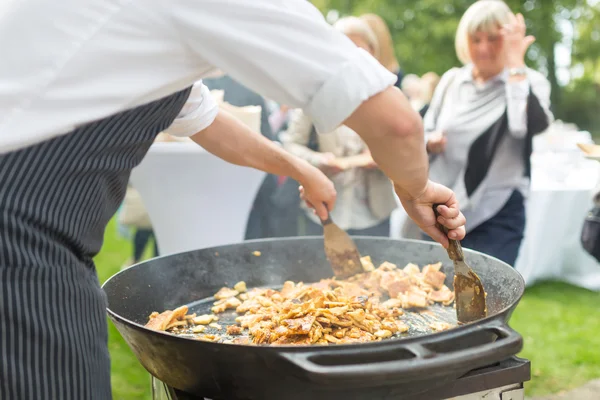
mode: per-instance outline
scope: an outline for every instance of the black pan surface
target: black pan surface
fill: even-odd
[[[524,292],[524,280],[514,269],[497,259],[475,252],[464,250],[469,263],[480,277],[487,293],[488,318],[438,333],[431,333],[415,325],[408,336],[370,343],[327,346],[261,346],[212,343],[149,330],[143,327],[152,312],[172,309],[185,304],[192,305],[192,313],[208,305],[197,301],[210,298],[223,286],[231,287],[239,281],[245,281],[248,287],[279,287],[287,280],[307,283],[330,277],[332,273],[324,254],[322,237],[253,241],[161,257],[136,265],[113,276],[103,286],[107,294],[109,315],[144,367],[157,378],[175,388],[212,399],[305,399],[307,395],[314,399],[399,399],[445,383],[473,369],[499,361],[517,353],[522,348],[522,338],[505,324]],[[442,269],[447,275],[446,285],[452,289],[453,268],[444,249],[437,244],[419,241],[355,237],[361,255],[370,255],[375,265],[387,260],[402,267],[411,262],[421,266],[442,261]]]

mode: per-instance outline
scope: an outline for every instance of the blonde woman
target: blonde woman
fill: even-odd
[[[525,66],[525,53],[535,39],[527,35],[523,15],[514,15],[505,3],[499,0],[481,0],[474,3],[461,18],[456,35],[456,52],[464,66],[445,73],[436,89],[429,109],[424,119],[426,146],[431,158],[430,178],[454,189],[467,221],[467,235],[463,242],[464,246],[484,252],[514,265],[522,239],[525,225],[525,211],[524,202],[529,185],[532,136],[545,130],[553,117],[550,111],[550,83],[539,73]]]
[[[342,228],[355,235],[382,236],[389,236],[389,216],[396,206],[392,185],[382,172],[378,170],[369,155],[366,145],[354,131],[345,126],[341,126],[334,131],[326,134],[316,135],[311,119],[300,110],[294,110],[287,130],[280,135],[284,148],[293,154],[308,161],[322,170],[334,183],[337,193],[337,205],[331,213],[332,219]],[[375,56],[379,54],[379,47],[375,35],[366,23],[355,17],[348,17],[339,20],[334,26],[346,35],[358,46]],[[303,202],[298,231],[299,235],[319,235],[323,232],[319,219]],[[363,155],[367,161],[360,166],[342,170],[341,158]]]
[[[398,60],[396,57],[391,33],[385,21],[378,15],[369,13],[360,16],[360,19],[367,23],[375,35],[380,49],[380,53],[379,60],[383,66],[393,73],[397,75],[398,79],[397,78],[396,86],[400,89],[404,77],[404,73],[400,67]]]

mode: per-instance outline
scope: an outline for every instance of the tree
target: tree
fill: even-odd
[[[443,0],[344,0],[314,0],[315,5],[325,13],[329,10],[336,10],[342,15],[358,15],[369,12],[375,13],[381,16],[389,26],[393,36],[397,56],[404,72],[421,74],[431,71],[441,74],[453,66],[460,65],[454,51],[454,34],[460,17],[472,2],[472,0],[456,0],[451,3]]]
[[[465,11],[476,0],[314,0],[314,4],[325,13],[329,10],[336,10],[342,15],[359,15],[366,12],[372,12],[382,16],[389,26],[393,36],[396,50],[401,66],[406,73],[422,74],[431,70],[440,74],[455,66],[460,65],[454,51],[454,42],[455,32],[459,21]],[[527,21],[528,33],[536,36],[536,41],[530,48],[527,55],[527,64],[546,75],[552,86],[552,102],[555,115],[562,118],[562,104],[561,100],[564,89],[559,85],[556,73],[556,45],[565,39],[559,23],[569,23],[578,28],[581,33],[575,43],[575,55],[579,57],[585,55],[585,63],[590,64],[598,71],[598,61],[600,53],[600,27],[597,22],[600,16],[599,6],[593,7],[585,0],[504,0],[514,12],[521,12]],[[596,38],[590,42],[589,37]]]

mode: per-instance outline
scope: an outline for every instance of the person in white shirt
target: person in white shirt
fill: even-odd
[[[261,95],[303,110],[310,116],[319,132],[330,132],[343,123],[362,136],[378,166],[392,181],[406,211],[424,231],[447,247],[448,237],[436,228],[432,204],[439,204],[440,222],[449,228],[449,238],[463,239],[465,221],[451,190],[428,180],[428,165],[421,120],[394,85],[396,77],[340,33],[329,26],[317,9],[305,0],[168,0],[61,0],[19,0],[0,4],[0,290],[0,399],[72,400],[111,399],[105,296],[98,282],[92,258],[100,251],[105,228],[123,198],[131,169],[140,162],[158,133],[169,129],[171,133],[189,137],[208,151],[232,163],[290,177],[302,183],[301,193],[323,219],[334,206],[336,194],[332,184],[317,168],[293,156],[216,107],[204,85],[192,85],[217,67]]]

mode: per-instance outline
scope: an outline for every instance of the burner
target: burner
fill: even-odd
[[[413,396],[405,400],[439,400],[443,399],[462,400],[496,399],[505,400],[524,400],[524,394],[523,383],[530,380],[530,363],[527,359],[512,357],[499,363],[474,370],[451,383]],[[211,400],[191,395],[169,387],[153,377],[153,400]]]

